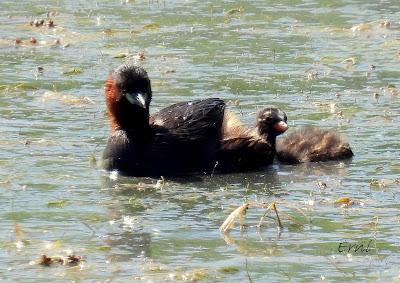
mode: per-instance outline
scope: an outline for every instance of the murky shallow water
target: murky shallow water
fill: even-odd
[[[301,281],[369,281],[398,279],[399,217],[398,213],[399,137],[399,82],[400,40],[399,5],[392,1],[256,1],[246,2],[156,1],[107,2],[85,1],[6,1],[0,2],[0,123],[0,220],[0,279],[12,281],[68,280],[129,281],[142,279],[157,281],[203,280],[214,281],[285,281],[292,278]],[[287,112],[292,128],[305,125],[334,128],[347,135],[355,153],[352,161],[298,166],[275,165],[260,172],[176,180],[167,179],[163,190],[155,187],[156,179],[118,178],[115,182],[99,169],[100,157],[109,133],[102,90],[103,81],[113,67],[139,52],[144,52],[145,59],[140,61],[151,75],[154,90],[153,111],[171,103],[203,97],[216,96],[226,99],[232,110],[240,114],[244,121],[251,124],[258,109],[273,103]],[[241,232],[236,228],[225,239],[217,229],[232,210],[246,201],[268,202],[277,201],[285,228],[279,233],[273,220],[268,219],[265,229],[250,227]],[[28,264],[43,254],[65,254],[65,250],[72,250],[86,259],[82,266],[73,267],[55,265],[49,268]],[[340,242],[367,244],[371,238],[373,248],[368,252],[350,255],[338,252]],[[56,27],[51,29],[31,27],[28,22],[36,18],[44,18],[50,11]],[[255,226],[265,209],[250,209],[244,223]],[[356,203],[347,208],[334,205],[334,200],[348,196]],[[32,36],[40,42],[35,45],[27,43]],[[22,39],[22,44],[14,45],[16,37]],[[318,182],[326,182],[327,188],[318,186]],[[381,21],[389,20],[390,28]]]

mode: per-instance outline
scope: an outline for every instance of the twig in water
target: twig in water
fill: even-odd
[[[262,223],[267,216],[267,215],[271,210],[272,209],[274,210],[277,218],[277,222],[280,229],[284,228],[283,227],[282,223],[279,216],[278,212],[276,208],[276,202],[272,202],[266,209],[265,213],[261,216],[258,226],[260,228],[262,225]]]
[[[284,228],[283,227],[282,223],[281,222],[280,218],[278,214],[278,212],[276,208],[276,204],[277,203],[273,202],[273,208],[275,212],[277,217],[277,221],[280,229]]]
[[[250,283],[253,283],[253,281],[250,276],[248,269],[248,265],[247,258],[245,260],[246,273]]]

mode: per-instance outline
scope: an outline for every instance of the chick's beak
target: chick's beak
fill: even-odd
[[[139,106],[143,108],[147,108],[146,99],[146,94],[138,93],[126,93],[125,96],[126,98],[131,104]]]
[[[288,125],[283,121],[281,121],[273,125],[273,127],[276,131],[280,133],[284,133],[288,128]]]

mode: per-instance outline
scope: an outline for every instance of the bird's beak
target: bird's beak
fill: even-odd
[[[280,133],[284,133],[288,128],[288,125],[283,121],[281,121],[273,125],[273,127],[276,131]]]
[[[147,95],[146,94],[138,93],[126,93],[125,96],[126,98],[131,104],[139,106],[146,109],[147,108],[147,104],[146,101]]]

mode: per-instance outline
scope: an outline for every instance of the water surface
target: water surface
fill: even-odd
[[[9,281],[132,281],[279,281],[390,281],[398,279],[399,215],[399,125],[400,41],[400,5],[393,1],[229,1],[220,2],[188,1],[4,1],[0,2],[0,186],[0,267],[0,278]],[[143,65],[151,76],[154,95],[152,112],[171,103],[213,96],[225,99],[231,110],[239,114],[245,123],[252,124],[256,112],[265,105],[277,105],[287,112],[292,130],[305,125],[333,128],[347,136],[356,156],[351,161],[297,166],[275,165],[257,172],[173,180],[167,178],[162,189],[156,186],[157,179],[119,177],[115,181],[100,169],[101,152],[105,146],[109,132],[103,95],[103,83],[109,72],[128,58]],[[261,203],[275,201],[282,215],[284,228],[279,232],[273,219],[268,219],[263,230],[250,226],[242,232],[236,227],[226,238],[217,230],[229,213],[246,201]],[[70,249],[87,260],[76,267],[55,265],[48,268],[33,263],[41,254],[64,255]],[[361,253],[338,253],[340,242],[373,243],[372,251]],[[255,226],[265,210],[252,208],[248,212],[244,223]],[[29,26],[30,20],[47,19],[47,14],[54,22],[55,28]],[[341,197],[350,197],[355,203],[348,207],[333,204]],[[38,44],[28,43],[32,36]]]

